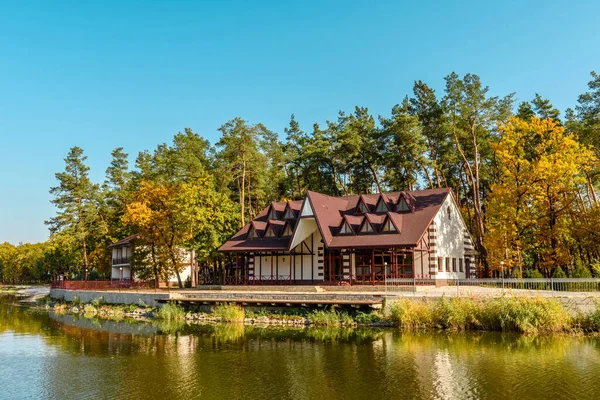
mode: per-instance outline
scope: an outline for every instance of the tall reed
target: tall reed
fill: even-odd
[[[391,304],[389,308],[388,317],[394,325],[407,330],[430,329],[442,329],[458,331],[467,330],[477,330],[510,331],[528,333],[549,333],[565,331],[571,329],[571,318],[567,310],[555,299],[507,296],[491,299],[459,298],[443,298],[438,301],[418,301],[402,299]]]
[[[245,313],[243,308],[235,304],[231,304],[225,303],[226,304],[221,304],[213,308],[213,313],[215,317],[220,319],[225,322],[234,322],[239,323],[244,321],[245,317]]]

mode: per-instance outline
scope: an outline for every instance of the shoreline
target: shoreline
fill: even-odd
[[[104,303],[101,297],[90,303],[55,301],[47,297],[34,308],[45,311],[118,321],[129,317],[137,321],[159,323],[173,321],[191,324],[225,324],[230,323],[246,325],[304,327],[357,327],[392,328],[401,331],[450,331],[454,332],[487,331],[514,332],[528,334],[547,334],[562,333],[570,335],[597,335],[600,331],[600,304],[592,313],[571,315],[563,304],[553,299],[509,296],[496,299],[458,298],[424,301],[405,298],[390,302],[384,309],[367,312],[350,312],[333,307],[314,309],[295,308],[282,310],[271,307],[255,308],[246,308],[233,304],[222,304],[212,307],[195,307],[186,309],[172,302],[160,308],[144,304],[117,305]]]

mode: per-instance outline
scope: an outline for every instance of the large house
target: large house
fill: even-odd
[[[139,235],[132,235],[108,246],[112,252],[112,259],[111,280],[130,280],[136,276],[132,276],[132,255],[136,240],[139,239]],[[181,249],[181,260],[184,265],[184,269],[179,273],[183,283],[189,278],[192,282],[193,287],[197,284],[194,271],[195,264],[194,253]],[[174,275],[169,278],[169,284],[173,284],[177,283],[177,277]]]
[[[234,262],[225,279],[226,284],[284,283],[295,284],[382,284],[389,278],[423,278],[441,280],[472,277],[475,273],[474,256],[472,241],[451,189],[443,188],[400,192],[334,197],[310,191],[302,201],[274,202],[224,244],[218,251],[230,254]]]

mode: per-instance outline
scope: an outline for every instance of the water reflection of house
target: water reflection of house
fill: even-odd
[[[411,277],[441,280],[474,276],[474,254],[471,239],[451,189],[442,188],[401,192],[335,197],[308,191],[304,200],[285,202],[274,202],[218,249],[235,257],[235,261],[229,268],[225,278],[225,284],[280,283],[300,284],[311,283],[382,284],[386,278]]]
[[[136,241],[139,240],[139,235],[132,235],[108,246],[112,251],[112,259],[111,280],[128,280],[132,279],[132,257]],[[194,252],[189,252],[180,248],[180,259],[184,269],[179,273],[183,283],[189,278],[194,286],[196,285],[195,275],[192,270],[195,270],[195,261]],[[174,275],[169,278],[169,283],[176,283],[178,278]]]

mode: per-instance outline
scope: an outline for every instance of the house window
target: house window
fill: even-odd
[[[404,197],[401,197],[398,203],[397,207],[397,211],[408,211],[409,209],[408,205]]]
[[[293,233],[291,228],[289,224],[290,223],[287,223],[285,228],[282,234],[282,237],[288,237],[292,236]]]
[[[442,257],[438,257],[438,272],[443,272],[443,259]]]
[[[450,271],[450,259],[451,258],[447,257],[445,259],[445,271],[448,272]]]
[[[377,202],[376,212],[380,213],[381,212],[387,212],[389,211],[387,207],[387,206],[383,200],[383,198],[380,198],[378,204]]]
[[[459,272],[464,272],[464,269],[463,260],[461,257],[459,260]]]
[[[277,216],[277,214],[274,208],[272,206],[271,209],[269,213],[268,219],[270,220],[274,220],[278,219]]]
[[[286,210],[284,215],[284,219],[294,219],[292,209],[288,206]]]
[[[339,231],[339,234],[349,234],[353,233],[350,227],[346,221],[345,220]]]
[[[264,237],[276,237],[276,235],[272,228],[272,226],[269,226],[267,229],[266,234],[265,232]]]
[[[447,215],[449,220],[451,220],[451,208],[449,205],[447,208]]]
[[[457,272],[457,260],[458,259],[454,258],[452,260],[452,270],[453,272]]]
[[[361,227],[359,232],[362,233],[370,233],[374,232],[373,228],[369,222],[365,220],[365,221]]]
[[[251,227],[249,231],[248,230],[247,238],[250,239],[258,238],[259,237],[254,227]]]
[[[388,218],[385,222],[381,230],[383,232],[397,232],[397,230],[391,220]]]
[[[367,213],[369,212],[367,207],[361,199],[359,205],[358,203],[357,212],[360,213]]]

